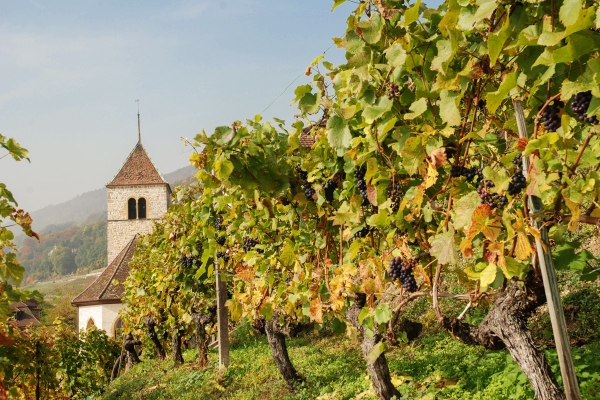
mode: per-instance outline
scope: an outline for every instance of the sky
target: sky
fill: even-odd
[[[14,138],[30,152],[31,163],[6,158],[0,159],[0,182],[6,183],[21,207],[31,212],[52,204],[58,204],[85,192],[100,188],[111,180],[137,142],[137,98],[140,106],[142,142],[160,172],[167,173],[188,165],[190,147],[184,147],[181,137],[191,139],[204,128],[209,134],[215,127],[261,114],[268,120],[277,117],[292,122],[296,109],[290,105],[294,88],[310,79],[302,74],[311,61],[327,49],[326,59],[336,64],[344,63],[344,52],[333,45],[332,38],[344,36],[346,19],[355,4],[346,3],[331,12],[332,0],[292,0],[120,1],[0,0],[0,134]],[[265,113],[261,112],[281,95]],[[300,75],[299,79],[281,94]]]

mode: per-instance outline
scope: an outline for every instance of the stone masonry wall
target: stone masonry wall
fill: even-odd
[[[137,233],[151,233],[154,219],[161,219],[166,212],[170,203],[170,197],[166,185],[138,185],[136,186],[125,186],[108,188],[107,192],[108,196],[108,217],[107,238],[108,264],[112,261],[132,238]],[[142,219],[128,220],[128,200],[131,198],[137,199],[142,198],[146,198],[146,211],[147,219]]]

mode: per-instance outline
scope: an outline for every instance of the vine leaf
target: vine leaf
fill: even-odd
[[[426,98],[420,98],[420,99],[413,102],[409,108],[409,110],[413,112],[404,114],[404,119],[409,120],[409,119],[413,119],[419,116],[424,113],[427,109],[427,105]]]
[[[334,216],[328,219],[333,220],[333,225],[343,225],[347,223],[351,223],[351,224],[355,225],[360,223],[360,219],[358,213],[352,210],[347,202],[344,202],[337,211],[334,212]]]
[[[481,200],[477,192],[472,191],[468,195],[464,196],[454,203],[455,219],[453,224],[455,229],[458,230],[469,227],[471,224],[473,213],[477,207],[481,204]]]
[[[369,124],[373,123],[375,120],[381,117],[390,110],[393,104],[393,100],[389,99],[385,96],[383,96],[378,98],[375,104],[367,106],[363,109],[362,115],[366,122]]]
[[[581,0],[565,0],[559,11],[559,18],[566,28],[576,23],[578,19],[580,10],[582,10],[583,6]]]
[[[328,137],[328,141],[331,147],[337,151],[338,156],[343,156],[344,152],[349,148],[352,137],[351,133],[344,119],[336,115],[335,115],[328,119],[327,125]]]
[[[507,75],[498,88],[497,92],[491,92],[486,95],[487,107],[490,113],[495,113],[497,109],[501,104],[512,89],[516,87],[517,81],[517,70]]]
[[[311,301],[310,306],[310,320],[318,323],[322,323],[323,321],[323,317],[322,304],[320,298],[316,298]]]
[[[481,272],[480,277],[480,289],[482,292],[487,290],[488,286],[492,284],[496,280],[499,270],[499,268],[494,263],[489,263],[489,265]]]
[[[492,241],[496,240],[501,231],[501,223],[496,215],[491,216],[491,210],[490,206],[486,204],[482,204],[475,209],[472,216],[472,223],[469,232],[469,240],[472,240],[479,232],[483,233],[486,238]]]
[[[449,230],[441,233],[433,237],[428,238],[431,245],[430,254],[436,258],[437,258],[439,264],[443,265],[448,263],[452,264],[456,263],[456,252],[454,246],[454,231],[452,228]]]
[[[425,149],[422,144],[422,141],[420,137],[411,137],[405,141],[405,145],[401,152],[402,156],[402,163],[406,170],[409,175],[416,173],[421,165],[426,154]]]
[[[444,122],[445,122],[450,126],[458,126],[461,122],[461,116],[456,103],[459,97],[459,93],[443,89],[440,94],[440,116]]]

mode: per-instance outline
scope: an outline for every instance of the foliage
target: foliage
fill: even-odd
[[[48,227],[40,232],[41,241],[37,242],[31,239],[25,239],[20,247],[18,260],[25,269],[26,276],[31,279],[42,280],[58,276],[68,275],[77,271],[81,273],[105,267],[107,262],[107,236],[106,232],[107,222],[104,215],[102,219],[93,218],[85,221],[82,225],[66,224],[66,226]]]
[[[346,51],[347,64],[335,66],[318,58],[308,70],[314,81],[295,90],[296,101],[302,117],[288,131],[280,120],[278,128],[258,117],[218,128],[210,135],[201,132],[194,140],[203,151],[190,156],[204,189],[197,212],[206,242],[201,268],[207,268],[217,252],[232,277],[233,297],[229,303],[232,318],[278,315],[288,321],[306,319],[321,323],[341,319],[356,293],[366,293],[367,305],[358,318],[368,334],[382,333],[400,299],[436,295],[439,282],[452,275],[463,284],[466,299],[477,300],[482,293],[500,291],[508,279],[522,279],[532,270],[533,240],[542,234],[528,217],[552,226],[551,234],[563,254],[561,267],[579,271],[588,280],[596,262],[589,252],[574,253],[579,245],[563,233],[577,230],[580,221],[598,221],[600,209],[596,207],[600,190],[598,124],[567,103],[579,93],[591,92],[576,98],[591,99],[587,113],[596,116],[600,107],[598,79],[600,36],[595,3],[581,1],[529,3],[482,1],[476,3],[448,0],[437,9],[393,0],[361,1],[349,18],[345,36],[333,41]],[[420,292],[411,297],[385,271],[392,256],[416,261],[415,272]],[[530,140],[518,139],[514,101],[522,101]],[[387,347],[381,343],[365,358],[371,363]],[[532,216],[525,195],[532,196],[541,211]],[[215,242],[222,234],[216,224],[225,227],[225,245]],[[304,148],[308,135],[314,143]]]
[[[8,318],[12,316],[12,311],[9,306],[10,303],[21,299],[21,294],[13,288],[13,285],[19,285],[23,278],[23,268],[16,259],[16,247],[14,243],[14,233],[8,228],[14,226],[18,226],[23,230],[26,235],[39,239],[36,233],[32,231],[31,226],[32,220],[28,213],[21,209],[17,209],[18,205],[11,192],[7,189],[6,185],[0,182],[0,322],[4,321]],[[14,139],[0,135],[0,146],[8,152],[1,156],[0,159],[10,155],[14,160],[19,161],[23,159],[27,159],[28,151],[20,146]]]
[[[162,220],[154,225],[153,233],[139,237],[136,252],[130,264],[130,274],[125,283],[125,294],[123,300],[127,307],[122,315],[126,331],[138,333],[144,330],[144,317],[150,317],[159,322],[156,328],[158,336],[162,337],[176,327],[181,332],[191,334],[195,328],[192,319],[193,313],[206,311],[214,302],[214,275],[212,265],[209,269],[201,265],[200,260],[204,253],[205,240],[199,228],[201,215],[197,213],[199,189],[197,185],[187,187],[181,186],[176,189],[175,196],[177,200],[169,209]]]
[[[0,393],[8,394],[11,399],[28,398],[38,390],[42,398],[63,398],[82,399],[102,392],[104,386],[108,384],[113,364],[120,350],[119,346],[102,331],[92,328],[81,332],[81,337],[59,318],[51,327],[32,328],[24,333],[10,324],[1,324],[0,329],[0,338],[4,338],[0,351],[0,374],[1,378]]]

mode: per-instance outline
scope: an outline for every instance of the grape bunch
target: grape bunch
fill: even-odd
[[[223,262],[228,262],[229,260],[229,256],[226,251],[218,251],[216,254],[217,258],[221,258],[225,261]]]
[[[243,240],[243,248],[245,252],[248,252],[258,244],[258,240],[246,236]]]
[[[465,177],[467,181],[473,183],[476,177],[478,182],[482,182],[484,178],[483,175],[482,170],[475,167],[470,167],[472,168],[457,166],[451,166],[451,176],[456,178],[461,176]]]
[[[577,93],[573,99],[571,103],[571,107],[573,111],[578,117],[580,121],[589,123],[595,125],[599,123],[598,119],[594,116],[588,117],[587,113],[592,97],[591,91]]]
[[[226,241],[226,237],[224,236],[220,236],[215,239],[217,244],[218,244],[222,246],[224,245]]]
[[[217,215],[214,222],[214,226],[217,231],[219,231],[223,229],[224,228],[222,224],[223,224],[223,218],[221,215]]]
[[[295,168],[298,174],[299,179],[304,182],[302,186],[305,195],[308,200],[313,201],[315,201],[313,197],[316,192],[315,191],[312,187],[311,182],[310,184],[307,180],[308,176],[308,173],[301,168],[299,164],[295,166]]]
[[[560,115],[559,117],[560,108],[564,107],[564,103],[556,99],[551,105],[547,106],[542,115],[544,126],[549,132],[554,132],[561,126]]]
[[[387,96],[390,100],[394,98],[399,96],[400,92],[399,86],[394,83],[390,82],[387,87]]]
[[[308,173],[302,169],[300,165],[298,163],[295,167],[295,169],[298,174],[298,176],[301,181],[306,181],[308,177]]]
[[[398,210],[400,205],[401,199],[404,195],[403,191],[402,191],[398,182],[391,182],[388,186],[388,198],[390,199],[391,203],[391,208],[394,213]]]
[[[508,203],[508,201],[505,195],[500,195],[496,193],[492,193],[488,190],[495,186],[493,182],[489,181],[486,181],[481,183],[478,187],[477,191],[481,199],[481,204],[486,204],[493,208],[503,209]]]
[[[404,289],[409,292],[415,292],[417,289],[417,284],[413,274],[413,269],[417,262],[415,259],[408,260],[404,260],[400,257],[395,257],[390,260],[390,266],[388,272],[393,281],[399,279]]]
[[[486,100],[484,99],[479,99],[477,105],[478,109],[482,112],[484,112],[486,107]]]
[[[309,182],[305,182],[303,185],[303,187],[304,193],[307,199],[311,201],[314,201],[314,197],[313,197],[316,192],[312,187],[312,186]]]
[[[527,186],[526,179],[523,174],[522,163],[522,155],[518,154],[512,161],[516,169],[508,188],[508,194],[514,196],[520,193],[522,189],[523,189]]]
[[[337,183],[334,179],[330,179],[324,183],[323,186],[325,198],[328,202],[332,202],[334,199],[334,192],[337,187]]]
[[[366,226],[359,231],[355,233],[355,237],[359,238],[363,238],[367,236],[370,232],[372,230],[370,227]]]
[[[444,150],[446,157],[447,160],[455,156],[456,152],[456,149],[452,147],[444,147]]]
[[[186,268],[193,268],[196,262],[196,257],[191,256],[189,257],[185,255],[182,255],[180,258],[180,262],[183,267]]]
[[[354,170],[354,176],[357,180],[356,187],[360,192],[360,194],[363,199],[363,205],[369,205],[368,196],[367,185],[365,180],[366,168],[362,166]]]

